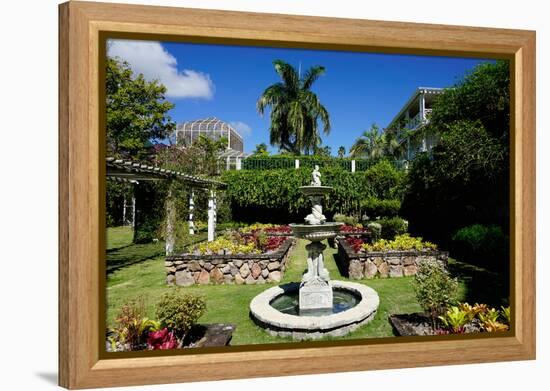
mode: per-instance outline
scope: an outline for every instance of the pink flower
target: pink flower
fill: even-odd
[[[158,331],[149,332],[147,343],[149,349],[154,350],[160,349],[161,350],[173,349],[177,347],[178,342],[173,332],[169,332],[167,328]]]

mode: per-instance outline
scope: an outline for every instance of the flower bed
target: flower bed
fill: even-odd
[[[165,263],[168,284],[173,285],[188,286],[196,284],[263,284],[267,282],[279,282],[283,276],[291,247],[294,243],[294,239],[287,237],[274,237],[267,239],[262,252],[257,248],[248,244],[236,244],[226,239],[221,239],[198,246],[189,253],[167,257]],[[217,248],[221,241],[221,245],[226,245],[230,248],[221,248],[217,251],[211,251]],[[246,251],[240,251],[239,245],[246,247]]]
[[[340,236],[348,237],[351,236],[367,237],[371,237],[371,233],[368,229],[363,227],[362,225],[353,225],[345,224],[340,227]]]
[[[184,293],[178,289],[164,294],[156,304],[155,312],[158,319],[150,319],[145,316],[145,299],[141,296],[125,303],[120,309],[115,319],[115,327],[107,329],[106,338],[106,352],[117,352],[147,350],[163,350],[228,345],[236,326],[232,324],[197,324],[198,319],[205,313],[207,303],[203,297]]]
[[[434,322],[429,314],[425,313],[401,314],[394,314],[389,316],[388,319],[396,336],[440,335],[453,334],[462,334],[486,332],[504,332],[509,330],[510,326],[510,307],[503,307],[499,310],[491,308],[484,304],[476,304],[472,306],[467,303],[461,303],[456,306],[449,306],[444,313]]]
[[[292,233],[292,229],[287,225],[283,225],[263,224],[257,223],[245,227],[239,228],[238,232],[244,235],[254,234],[258,232],[264,232],[268,236],[290,236]]]
[[[442,251],[438,251],[435,246],[429,243],[424,243],[425,247],[416,245],[409,248],[400,248],[399,243],[404,242],[408,245],[417,244],[418,238],[412,238],[407,235],[402,235],[397,237],[394,241],[379,241],[372,244],[366,243],[363,239],[356,237],[349,237],[338,240],[338,248],[339,260],[342,264],[343,269],[348,271],[349,278],[353,279],[372,278],[378,277],[383,278],[408,276],[415,275],[418,269],[418,265],[423,262],[433,260],[437,260],[446,264],[448,257],[448,252]]]

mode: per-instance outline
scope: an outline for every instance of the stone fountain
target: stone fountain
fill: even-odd
[[[311,184],[299,188],[310,200],[312,205],[310,214],[305,217],[303,224],[290,224],[295,237],[311,241],[305,246],[307,251],[307,269],[303,275],[300,283],[288,283],[268,289],[255,297],[250,304],[250,311],[252,319],[271,334],[288,337],[298,340],[320,338],[326,336],[342,336],[369,322],[374,317],[379,304],[378,293],[365,285],[343,281],[331,280],[328,272],[324,265],[324,257],[323,253],[327,246],[321,242],[326,239],[335,238],[338,234],[342,223],[327,222],[323,212],[322,205],[323,197],[331,192],[333,188],[321,185],[321,175],[318,165],[314,167]]]
[[[322,243],[323,240],[336,237],[343,223],[327,222],[323,213],[322,204],[323,197],[332,191],[332,187],[321,186],[321,174],[317,165],[312,173],[313,180],[310,185],[300,187],[301,192],[310,199],[312,205],[310,214],[306,216],[304,224],[290,224],[295,237],[311,241],[306,247],[308,254],[307,262],[308,268],[301,281],[299,292],[299,308],[301,314],[311,310],[331,310],[333,305],[333,290],[328,271],[324,266],[323,252],[327,246]]]

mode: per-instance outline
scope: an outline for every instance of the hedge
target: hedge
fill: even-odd
[[[310,205],[308,200],[301,194],[299,187],[311,183],[311,169],[303,167],[299,169],[277,169],[262,171],[251,171],[245,170],[224,172],[221,180],[228,184],[226,194],[231,206],[233,219],[246,222],[261,221],[283,223],[298,221],[304,217]],[[322,180],[323,185],[332,186],[334,189],[325,202],[325,214],[329,217],[336,213],[361,216],[365,209],[369,207],[365,200],[397,200],[401,199],[404,173],[398,170],[388,161],[380,161],[365,171],[352,173],[339,167],[332,166],[321,168]],[[396,205],[394,201],[392,205],[384,205],[390,209]]]

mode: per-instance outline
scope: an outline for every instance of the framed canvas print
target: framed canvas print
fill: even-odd
[[[535,32],[528,31],[80,2],[60,4],[60,306],[60,386],[84,388],[529,359],[535,358]]]

